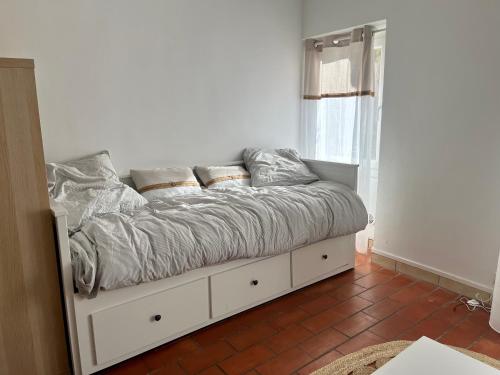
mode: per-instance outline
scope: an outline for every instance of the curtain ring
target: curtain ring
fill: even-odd
[[[319,41],[314,41],[313,46],[315,48],[317,48],[323,45],[323,42]]]

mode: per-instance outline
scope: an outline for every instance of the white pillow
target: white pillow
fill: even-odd
[[[48,183],[49,196],[57,202],[61,203],[68,211],[67,225],[70,232],[75,232],[92,217],[99,214],[131,210],[146,204],[147,200],[134,190],[120,181],[112,164],[108,152],[104,151],[93,155],[79,159],[60,163],[48,163],[46,167]]]
[[[200,186],[191,168],[185,167],[177,168],[159,168],[147,170],[131,170],[130,173],[138,191],[147,199],[151,200],[189,194],[194,194],[202,192]]]
[[[245,164],[251,175],[252,186],[287,186],[303,184],[307,184],[319,180],[318,176],[310,171],[306,164],[302,161],[298,152],[292,149],[281,149],[269,150],[254,148],[248,148],[243,151],[243,157]]]
[[[203,183],[208,189],[218,189],[235,186],[250,186],[250,174],[243,166],[216,166],[200,167],[198,166],[194,168],[196,173]]]

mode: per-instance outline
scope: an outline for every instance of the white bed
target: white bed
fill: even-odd
[[[230,261],[224,264],[197,269],[178,276],[124,288],[99,292],[96,298],[90,299],[75,292],[74,287],[65,209],[61,205],[51,204],[56,228],[68,331],[74,374],[90,374],[105,368],[203,327],[270,300],[354,267],[355,234],[325,240],[277,256]],[[357,165],[351,165],[320,161],[304,160],[311,170],[323,180],[342,183],[356,190],[357,186]],[[124,177],[125,182],[129,181],[129,177]]]

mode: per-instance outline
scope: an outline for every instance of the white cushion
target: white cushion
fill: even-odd
[[[131,170],[130,173],[138,191],[146,198],[150,200],[188,194],[198,193],[202,192],[200,186],[191,168],[185,167],[177,168],[159,168],[147,170]]]
[[[195,169],[196,173],[203,183],[208,189],[219,189],[234,186],[250,186],[250,174],[243,166],[213,166],[201,167],[197,166]]]

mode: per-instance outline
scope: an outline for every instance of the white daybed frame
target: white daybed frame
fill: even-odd
[[[66,216],[67,212],[63,207],[52,202],[51,207],[55,223],[66,318],[68,339],[74,374],[91,374],[225,318],[354,267],[355,235],[344,236],[319,242],[278,256],[261,258],[235,260],[223,264],[194,270],[181,275],[157,281],[109,291],[100,291],[96,298],[89,299],[76,293],[74,289]],[[309,167],[324,180],[342,183],[357,190],[357,165],[310,160],[304,160]],[[237,163],[225,163],[232,166]],[[255,285],[257,279],[262,281]]]

